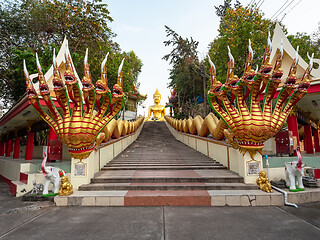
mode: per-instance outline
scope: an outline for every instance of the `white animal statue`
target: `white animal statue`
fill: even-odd
[[[41,168],[43,172],[45,178],[45,182],[43,191],[43,195],[49,194],[48,193],[49,184],[52,183],[53,185],[53,191],[54,193],[58,193],[60,187],[61,177],[66,175],[65,171],[59,168],[50,166],[46,166],[47,158],[47,154],[45,151],[43,161],[41,165]]]
[[[43,191],[44,186],[43,185],[42,183],[38,184],[37,184],[35,180],[33,180],[33,188],[31,192],[31,194],[38,194],[42,191]]]
[[[303,166],[302,159],[299,146],[298,148],[297,146],[297,150],[296,150],[298,158],[298,161],[287,162],[285,163],[286,177],[286,184],[290,189],[290,191],[303,191],[304,189],[302,178],[303,172]],[[297,189],[296,187],[297,184]]]

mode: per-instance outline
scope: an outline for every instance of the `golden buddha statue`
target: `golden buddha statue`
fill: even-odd
[[[158,90],[158,87],[154,95],[153,94],[154,104],[156,104],[149,107],[148,116],[146,119],[146,121],[162,121],[164,120],[165,112],[165,106],[161,105],[160,106],[161,95]],[[152,113],[154,115],[151,117]]]

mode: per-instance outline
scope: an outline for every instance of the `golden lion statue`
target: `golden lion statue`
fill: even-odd
[[[259,173],[259,177],[256,181],[257,184],[261,190],[268,192],[273,192],[272,187],[271,189],[271,185],[268,180],[267,173],[264,171],[260,171]]]
[[[69,180],[67,176],[63,176],[62,178],[61,176],[61,180],[60,189],[58,193],[59,196],[67,196],[73,193],[73,187],[69,182]]]

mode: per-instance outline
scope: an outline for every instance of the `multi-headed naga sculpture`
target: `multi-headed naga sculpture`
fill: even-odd
[[[84,62],[84,76],[82,80],[82,93],[71,61],[71,57],[67,45],[65,53],[65,57],[66,71],[62,77],[55,59],[55,52],[53,55],[53,85],[57,101],[62,109],[62,114],[58,111],[50,96],[50,92],[40,65],[37,54],[36,57],[40,94],[44,100],[48,108],[48,113],[40,106],[38,95],[34,87],[30,78],[24,60],[24,73],[26,78],[27,92],[30,101],[39,115],[52,127],[62,142],[63,142],[69,147],[69,151],[72,157],[80,159],[87,158],[95,147],[99,146],[105,137],[105,133],[102,131],[108,123],[122,108],[124,101],[124,96],[122,80],[122,74],[123,59],[118,71],[117,83],[113,87],[112,95],[107,83],[107,69],[105,65],[107,60],[108,53],[101,65],[101,78],[96,82],[96,86],[93,85],[90,74],[88,62],[88,51],[86,51]],[[94,112],[95,105],[97,111]],[[65,81],[64,85],[63,77]]]
[[[310,73],[312,69],[312,63],[313,55],[310,59],[310,63],[296,88],[295,85],[297,80],[296,73],[298,61],[298,48],[288,75],[277,97],[275,104],[271,104],[274,97],[280,84],[283,73],[281,69],[283,55],[282,42],[280,49],[274,68],[270,65],[271,43],[270,38],[268,38],[268,44],[264,54],[262,65],[259,71],[251,69],[253,58],[253,52],[249,40],[249,52],[243,76],[239,79],[234,73],[234,59],[229,48],[229,57],[227,77],[225,85],[216,79],[216,70],[214,65],[210,59],[211,87],[208,93],[208,101],[212,108],[220,118],[219,120],[213,113],[208,114],[205,119],[200,116],[183,120],[179,120],[164,116],[169,124],[179,131],[198,135],[204,137],[210,133],[216,140],[221,140],[225,137],[235,148],[239,148],[244,155],[248,151],[253,159],[257,150],[261,153],[265,141],[273,136],[279,131],[290,112],[292,107],[306,94],[310,85],[309,81]],[[264,98],[261,104],[259,97],[264,91]]]
[[[273,136],[279,131],[290,112],[292,107],[306,94],[310,85],[309,80],[310,73],[312,69],[312,57],[309,65],[305,71],[303,76],[296,88],[295,85],[297,80],[296,73],[298,61],[298,47],[288,75],[281,89],[273,108],[272,100],[281,81],[283,73],[281,69],[283,55],[282,42],[280,49],[274,68],[272,66],[270,62],[271,46],[270,38],[268,38],[268,44],[265,51],[261,67],[257,72],[252,69],[253,53],[249,40],[249,52],[247,59],[243,76],[239,79],[234,73],[234,60],[229,48],[229,57],[227,77],[225,84],[221,84],[216,78],[216,69],[210,58],[211,87],[208,93],[209,103],[211,107],[220,117],[226,125],[228,130],[225,130],[225,135],[232,144],[240,149],[244,155],[248,151],[252,158],[258,150],[261,153],[265,141]],[[261,104],[259,97],[264,91],[264,98]]]

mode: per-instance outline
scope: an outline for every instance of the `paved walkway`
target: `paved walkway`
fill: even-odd
[[[320,239],[320,202],[300,205],[298,209],[290,207],[256,207],[252,208],[242,207],[172,207],[168,206],[146,207],[56,207],[50,203],[26,203],[8,194],[9,186],[0,181],[0,240],[5,239],[11,240],[20,239],[46,240],[67,239],[90,239],[143,240],[147,239],[154,240],[171,240],[246,239]]]

